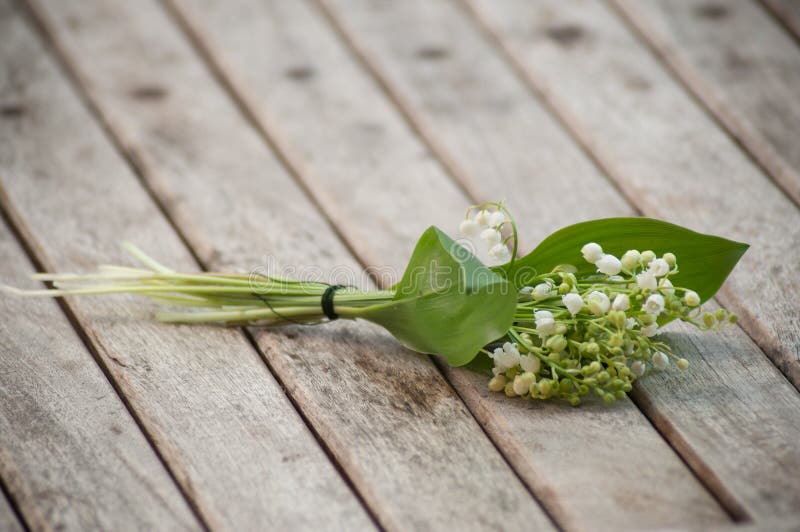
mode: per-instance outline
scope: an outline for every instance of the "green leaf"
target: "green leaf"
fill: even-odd
[[[676,255],[679,273],[670,277],[674,285],[691,289],[697,292],[703,301],[710,299],[717,291],[747,249],[749,245],[710,235],[703,234],[666,222],[648,218],[610,218],[579,223],[560,229],[546,238],[528,255],[511,263],[497,267],[518,289],[526,285],[533,276],[549,272],[559,264],[570,264],[578,267],[578,274],[594,273],[597,269],[583,259],[580,250],[585,243],[594,242],[600,244],[604,251],[620,257],[628,249],[652,250],[659,256],[669,251]]]
[[[388,330],[407,347],[423,353],[440,354],[452,365],[459,366],[469,363],[484,345],[504,335],[512,324],[517,302],[517,292],[504,278],[485,266],[473,255],[436,227],[430,227],[420,238],[402,279],[394,288],[395,296],[390,303],[366,307],[357,316],[379,324]]]

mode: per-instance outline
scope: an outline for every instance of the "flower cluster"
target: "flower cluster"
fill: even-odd
[[[468,209],[466,219],[460,223],[459,229],[462,235],[469,238],[478,236],[487,245],[489,256],[502,263],[509,261],[514,253],[508,249],[508,240],[512,238],[516,248],[515,228],[513,220],[507,216],[507,212],[502,203],[487,203],[479,206],[473,206]],[[511,225],[513,234],[504,238],[503,231],[506,225]]]
[[[492,360],[494,376],[489,383],[490,390],[521,397],[541,399],[560,397],[575,405],[581,403],[581,397],[593,392],[609,403],[622,398],[632,389],[633,382],[651,369],[664,370],[673,360],[679,369],[688,369],[688,361],[675,355],[668,345],[654,338],[661,324],[676,319],[691,323],[701,329],[711,329],[736,321],[736,316],[721,309],[714,313],[701,313],[699,295],[691,289],[672,285],[670,277],[678,273],[677,259],[671,252],[659,257],[652,251],[629,250],[620,257],[605,253],[598,243],[587,243],[581,250],[584,259],[595,266],[596,272],[580,275],[573,266],[560,266],[551,272],[531,278],[530,285],[520,290],[515,320],[504,345],[484,351]]]

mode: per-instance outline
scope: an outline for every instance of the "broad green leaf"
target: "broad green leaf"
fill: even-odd
[[[484,345],[504,335],[512,324],[518,294],[505,279],[485,266],[473,255],[436,227],[430,227],[420,238],[402,279],[394,288],[395,296],[390,303],[365,308],[359,316],[379,324],[388,330],[406,346],[419,352],[440,354],[452,365],[463,365],[471,361]]]
[[[600,244],[604,251],[620,257],[628,249],[652,250],[659,256],[669,251],[676,255],[679,273],[671,277],[673,284],[696,291],[704,302],[712,297],[717,291],[749,246],[745,244],[710,235],[702,234],[667,222],[646,218],[610,218],[579,223],[560,229],[546,238],[528,255],[509,264],[500,266],[495,269],[504,272],[510,282],[519,288],[527,284],[531,277],[550,271],[559,264],[570,264],[576,266],[579,274],[592,273],[597,269],[583,259],[580,250],[585,243],[594,242]]]

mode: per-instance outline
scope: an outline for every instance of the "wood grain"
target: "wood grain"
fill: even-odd
[[[643,526],[670,525],[688,521],[725,522],[726,516],[631,402],[610,410],[593,407],[575,410],[559,405],[527,405],[495,397],[484,397],[485,381],[481,376],[469,381],[465,372],[462,381],[452,380],[499,446],[562,527],[573,529],[620,526],[624,523],[637,523]],[[312,172],[304,163],[295,169],[307,183],[326,211],[330,204],[323,199],[339,187],[338,175],[356,172],[360,162],[343,162],[335,158],[343,143],[358,143],[360,139],[343,135],[336,144],[318,141],[316,137],[299,134],[319,123],[318,116],[326,118],[321,127],[346,131],[345,124],[368,112],[376,121],[389,115],[388,104],[331,32],[320,15],[299,3],[272,5],[261,3],[233,2],[198,6],[194,3],[177,3],[176,9],[237,93],[248,95],[242,98],[265,131],[271,135],[291,133],[291,151],[306,154],[314,161],[338,161],[330,166],[316,166]],[[376,212],[388,212],[396,198],[408,193],[395,179],[384,178],[400,155],[386,154],[373,164],[381,165],[350,194],[342,197],[334,208],[345,216],[337,222],[341,232],[351,241],[359,240],[360,249],[372,249],[367,257],[376,255],[390,243],[394,249],[410,249],[414,240],[403,240],[406,231],[397,231],[383,224],[364,223],[355,196],[367,194]],[[302,27],[315,43],[302,45],[310,50],[325,50],[322,72],[316,66],[313,78],[290,91],[276,91],[273,86],[283,82],[268,74],[282,58],[284,46],[283,28],[290,32]],[[461,218],[462,206],[450,207],[459,198],[436,196],[425,189],[426,198],[393,225],[415,223],[429,216],[423,205],[433,199],[452,221]],[[621,444],[619,434],[622,427],[636,435],[624,444],[634,467],[617,468],[614,449]],[[226,20],[247,20],[247,24],[235,35],[219,30]],[[383,260],[394,268],[401,268],[407,258],[394,251]],[[572,458],[576,455],[585,455],[586,441],[593,441],[595,453],[582,460]],[[639,496],[663,502],[651,506],[634,504]],[[293,61],[307,65],[313,56],[310,51]],[[265,116],[286,116],[287,123],[278,120],[260,121]],[[504,432],[494,429],[491,421],[509,428]],[[415,140],[396,136],[395,142],[411,143]],[[372,157],[372,147],[364,146],[365,157]],[[658,488],[666,483],[680,488],[664,490]],[[675,506],[685,507],[685,514],[672,511]],[[410,162],[402,162],[400,166],[414,170]],[[642,476],[641,470],[652,471],[652,476]],[[481,418],[480,409],[490,413]],[[346,80],[347,90],[339,88]]]
[[[784,24],[789,32],[793,34],[796,38],[800,38],[800,3],[795,0],[760,0],[764,5],[774,13],[778,20]]]
[[[35,4],[71,67],[77,72],[89,95],[126,152],[136,160],[147,182],[208,267],[252,270],[261,267],[285,274],[305,277],[331,274],[339,282],[369,286],[370,282],[317,210],[237,110],[163,12],[154,2],[123,3],[42,1]],[[363,324],[341,323],[323,327],[287,328],[276,331],[253,331],[269,363],[382,524],[388,529],[475,529],[521,527],[551,528],[550,522],[429,359],[400,348],[384,331]],[[143,92],[162,94],[161,98],[138,98]]]
[[[800,146],[796,141],[800,128],[800,107],[797,96],[800,92],[800,52],[794,39],[758,4],[749,0],[737,0],[720,3],[698,0],[683,2],[668,8],[661,2],[647,1],[613,0],[614,4],[651,44],[670,67],[743,145],[795,202],[800,203]]]
[[[740,314],[740,323],[797,388],[800,384],[800,309],[794,295],[800,288],[800,282],[789,265],[800,259],[800,214],[794,204],[770,181],[659,64],[615,14],[601,3],[576,1],[565,2],[545,1],[534,11],[523,1],[490,2],[482,0],[467,0],[471,7],[504,49],[518,71],[569,126],[577,138],[644,213],[699,230],[750,243],[751,247],[718,294],[720,302]]]
[[[4,496],[0,493],[0,529],[9,532],[23,532],[23,529],[12,508]]]
[[[371,0],[321,0],[320,4],[353,50],[362,60],[437,155],[465,185],[473,198],[494,201],[504,199],[518,219],[524,249],[530,248],[547,235],[564,226],[584,220],[631,214],[631,210],[612,183],[608,181],[524,84],[490,48],[462,11],[451,3],[420,0],[390,3]],[[564,215],[557,217],[536,215],[548,211],[556,197]],[[592,189],[595,201],[587,202],[585,196],[574,191]]]
[[[163,527],[174,529],[198,529],[199,525],[176,486],[110,384],[54,301],[21,298],[3,294],[0,301],[0,432],[0,473],[26,521],[34,528],[82,530],[95,529],[141,529]],[[33,268],[7,227],[0,224],[0,279],[9,285],[38,287],[27,278]],[[3,519],[4,510],[0,507],[0,529],[8,530]]]
[[[98,355],[190,500],[195,504],[207,525],[214,529],[255,529],[269,523],[276,528],[369,529],[372,522],[313,437],[242,332],[211,327],[179,327],[155,323],[142,303],[124,297],[69,300],[68,304]],[[118,241],[127,238],[145,245],[156,257],[181,269],[196,269],[193,260],[137,180],[104,135],[33,34],[3,0],[0,97],[24,110],[18,116],[0,121],[0,178],[6,193],[1,202],[40,261],[49,269],[61,271],[86,271],[101,263],[127,263],[118,250]]]

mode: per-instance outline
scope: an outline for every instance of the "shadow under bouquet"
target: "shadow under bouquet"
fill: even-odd
[[[490,256],[503,264],[487,267],[469,249],[434,226],[422,233],[401,280],[389,289],[373,291],[253,273],[176,273],[128,243],[125,247],[143,267],[101,266],[95,274],[34,274],[32,278],[53,283],[53,288],[31,291],[9,290],[26,295],[61,296],[136,293],[172,308],[155,314],[163,322],[274,326],[289,323],[310,324],[342,319],[364,319],[381,325],[407,347],[421,353],[441,355],[449,364],[487,373],[489,389],[514,397],[538,399],[561,398],[576,406],[591,392],[609,403],[625,397],[635,380],[654,370],[664,370],[672,364],[684,371],[689,364],[656,336],[660,328],[676,318],[706,331],[736,322],[736,316],[720,309],[713,313],[703,312],[699,306],[714,295],[749,245],[695,232],[666,222],[645,218],[611,218],[579,223],[554,232],[527,255],[517,258],[517,226],[502,202],[470,206],[460,228],[465,237],[477,237],[488,245]]]

